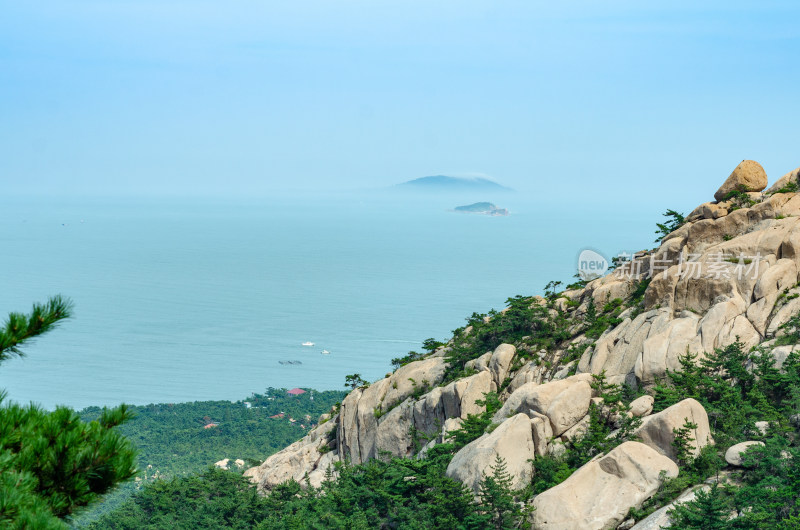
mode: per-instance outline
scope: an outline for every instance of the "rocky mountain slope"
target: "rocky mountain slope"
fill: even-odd
[[[545,455],[561,455],[588,430],[594,410],[606,409],[620,433],[630,427],[623,442],[589,460],[562,482],[531,499],[533,529],[631,528],[630,512],[641,507],[669,478],[677,476],[686,458],[714,443],[706,409],[690,397],[653,414],[653,397],[646,392],[671,372],[682,369],[681,359],[688,351],[702,356],[735,343],[746,349],[757,346],[773,355],[779,368],[796,346],[780,344],[788,321],[800,311],[800,169],[790,172],[765,191],[768,178],[758,163],[744,160],[715,195],[716,200],[698,206],[655,248],[617,262],[616,270],[596,280],[574,284],[561,292],[550,284],[544,297],[513,298],[505,310],[476,316],[447,343],[424,356],[413,356],[387,377],[353,391],[305,437],[245,473],[265,492],[290,479],[319,486],[335,462],[362,463],[386,454],[402,457],[421,456],[471,419],[486,412],[490,395],[499,399],[486,431],[457,451],[445,473],[478,493],[480,483],[499,455],[506,463],[516,489],[532,483],[532,460]],[[604,387],[621,383],[644,394],[624,407],[608,402]],[[636,524],[636,528],[657,528],[668,521],[663,510]],[[728,463],[740,466],[739,451],[733,448]],[[690,426],[688,440],[675,440],[685,426]]]

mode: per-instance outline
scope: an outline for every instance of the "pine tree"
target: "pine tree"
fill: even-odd
[[[6,394],[0,390],[0,528],[65,528],[60,520],[69,516],[77,507],[85,506],[121,482],[133,477],[135,452],[130,443],[114,429],[132,416],[124,405],[113,409],[104,409],[98,420],[87,423],[81,421],[75,411],[61,406],[51,413],[33,405],[22,406],[14,403],[4,403]],[[35,304],[30,314],[12,313],[0,331],[0,362],[14,356],[24,356],[20,347],[26,342],[51,330],[61,321],[71,316],[72,303],[57,295],[44,304]]]
[[[672,527],[690,530],[725,530],[730,527],[728,516],[730,511],[723,490],[715,483],[709,491],[700,490],[693,501],[678,505],[670,512]]]
[[[349,374],[351,375],[346,375],[345,380],[345,386],[351,388],[351,391],[361,387],[368,386],[368,382],[363,379],[359,374]]]
[[[680,428],[673,428],[673,432],[674,438],[672,442],[675,452],[675,458],[680,466],[685,466],[689,464],[693,457],[693,447],[692,443],[696,439],[691,435],[698,428],[698,424],[690,422],[687,417]]]
[[[484,475],[480,484],[479,499],[484,511],[490,518],[491,527],[498,529],[518,528],[524,516],[522,509],[515,499],[515,491],[512,485],[512,480],[507,468],[505,460],[498,455],[496,456],[491,475]]]
[[[655,241],[657,243],[661,242],[664,237],[676,230],[685,223],[685,216],[677,211],[669,209],[662,215],[667,218],[664,223],[657,223],[657,229],[655,233],[657,237]]]

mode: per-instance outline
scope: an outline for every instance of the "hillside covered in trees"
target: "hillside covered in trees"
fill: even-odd
[[[299,395],[288,394],[287,389],[268,388],[264,394],[254,394],[242,401],[205,401],[128,407],[132,418],[118,429],[138,450],[137,463],[139,473],[134,481],[126,484],[74,520],[74,524],[81,526],[112,510],[145,484],[159,479],[166,480],[202,472],[209,466],[227,459],[223,465],[232,470],[242,470],[300,438],[306,430],[313,428],[321,414],[327,411],[344,397],[345,391],[309,391]],[[79,411],[84,422],[97,419],[102,411],[96,406]]]

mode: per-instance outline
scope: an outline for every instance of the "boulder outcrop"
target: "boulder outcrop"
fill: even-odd
[[[550,420],[553,436],[559,436],[585,416],[588,411],[590,401],[593,396],[593,390],[590,384],[592,377],[588,374],[582,374],[564,379],[539,385],[534,382],[527,383],[516,390],[507,400],[494,417],[495,422],[501,421],[510,415],[520,412],[534,411],[544,415]]]
[[[654,398],[649,395],[645,395],[633,400],[630,404],[630,411],[633,416],[640,417],[647,416],[652,412],[654,403]]]
[[[279,484],[289,480],[303,481],[307,472],[311,484],[317,488],[322,482],[328,469],[336,459],[335,453],[329,449],[336,426],[336,422],[332,420],[316,427],[303,438],[268,458],[261,465],[245,470],[244,475],[251,478],[260,491],[267,491]]]
[[[752,192],[758,192],[763,190],[767,187],[768,181],[767,175],[763,168],[759,163],[752,160],[744,160],[738,165],[727,179],[714,195],[714,198],[718,201],[724,200],[729,193],[733,191]]]
[[[509,474],[512,478],[512,484],[515,489],[521,488],[529,483],[532,475],[532,467],[529,460],[536,456],[530,418],[525,413],[520,413],[506,420],[493,431],[484,435],[468,444],[455,454],[446,471],[447,476],[461,482],[471,488],[477,495],[483,475],[490,475],[497,456],[505,460]]]
[[[765,191],[765,194],[772,194],[782,192],[782,193],[789,192],[795,192],[800,191],[800,168],[798,168],[784,175]]]
[[[637,508],[658,489],[664,479],[676,477],[679,469],[675,463],[646,445],[636,442],[625,442],[607,454],[584,465],[563,482],[534,498],[533,528],[541,530],[597,530],[614,528],[627,517],[629,510],[633,507]]]
[[[690,433],[689,449],[693,456],[697,456],[702,448],[713,442],[711,435],[706,411],[698,401],[688,398],[660,412],[644,418],[641,425],[635,433],[643,443],[671,459],[676,460],[675,448],[673,444],[675,437],[674,430],[682,428],[688,422],[698,425]]]
[[[500,344],[494,351],[488,362],[488,366],[497,387],[501,386],[508,375],[511,364],[516,353],[516,349],[513,345],[507,344]]]
[[[589,283],[583,296],[595,296],[595,292],[625,291],[638,281],[649,281],[644,296],[643,311],[631,315],[599,338],[593,346],[585,351],[578,364],[578,373],[599,373],[604,370],[609,380],[616,383],[634,380],[647,385],[679,366],[678,357],[688,351],[700,354],[725,347],[738,339],[748,348],[774,336],[785,322],[800,309],[800,300],[784,295],[796,288],[800,274],[800,192],[769,193],[758,195],[743,204],[722,203],[698,207],[681,227],[664,237],[659,248],[647,253],[620,267],[612,274]],[[756,166],[745,164],[731,176],[735,182],[753,181],[740,175],[758,173]],[[780,187],[770,190],[793,189],[800,177],[799,169],[786,175]],[[747,189],[760,188],[763,178],[758,185],[747,184]]]
[[[389,377],[380,380],[363,389],[355,389],[342,401],[337,435],[339,456],[347,456],[354,463],[362,463],[376,456],[379,451],[386,450],[397,456],[411,456],[413,445],[409,432],[409,422],[414,416],[414,403],[401,403],[412,395],[435,386],[443,378],[446,368],[445,360],[438,356],[409,363],[401,367]],[[429,424],[435,422],[431,417]],[[442,421],[447,417],[441,416]]]
[[[764,446],[764,443],[759,441],[745,441],[732,446],[725,452],[725,459],[727,463],[733,466],[741,467],[743,462],[742,453],[746,452],[751,446]]]

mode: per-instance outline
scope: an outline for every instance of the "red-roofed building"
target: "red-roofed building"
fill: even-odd
[[[290,390],[287,393],[291,395],[300,395],[305,393],[307,392],[299,388],[295,388]]]
[[[216,423],[209,423],[204,426],[204,429],[207,429],[216,427],[219,425]]]
[[[279,413],[281,414],[278,414],[270,416],[271,419],[279,419],[284,417],[284,413]]]

